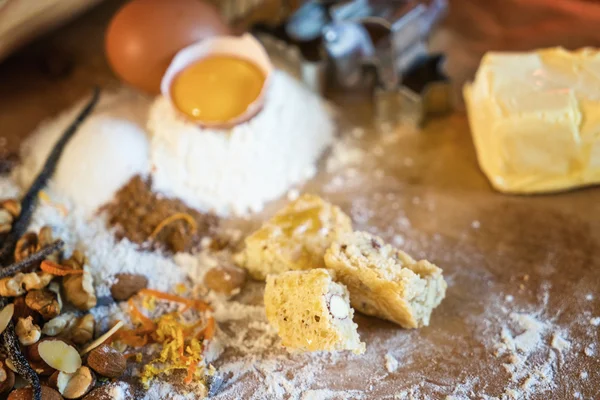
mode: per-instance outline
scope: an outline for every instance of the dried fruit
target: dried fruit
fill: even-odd
[[[73,373],[80,367],[82,362],[79,354],[74,347],[59,339],[51,339],[43,341],[37,346],[40,358],[53,368],[62,372]]]
[[[15,331],[20,343],[24,346],[28,346],[38,342],[41,336],[41,330],[39,326],[33,323],[32,317],[25,318],[19,318],[17,322],[15,327]]]
[[[247,276],[246,270],[240,268],[232,265],[221,265],[211,269],[205,274],[204,283],[208,288],[216,292],[228,295],[233,295],[238,293],[245,284]]]
[[[349,307],[347,303],[343,298],[338,295],[332,295],[329,300],[329,309],[331,314],[336,318],[340,319],[344,319],[348,317],[349,313]]]
[[[109,338],[113,335],[120,329],[123,327],[124,323],[121,321],[117,321],[117,323],[108,331],[102,335],[84,349],[81,352],[82,356],[83,355],[91,351],[102,344]]]
[[[79,309],[86,311],[92,308],[97,304],[97,300],[94,289],[92,276],[88,267],[84,265],[83,270],[83,274],[79,275],[68,275],[63,278],[63,286],[66,299]]]
[[[4,331],[10,322],[14,314],[14,306],[13,304],[9,304],[3,308],[0,312],[0,333],[4,332]]]
[[[38,237],[36,233],[32,232],[28,232],[24,235],[17,241],[14,253],[14,257],[16,262],[22,261],[36,252],[38,248]]]
[[[7,400],[31,400],[33,397],[33,391],[31,387],[26,387],[13,390],[8,396]],[[42,400],[63,400],[63,398],[59,392],[47,386],[42,385],[41,388],[42,397],[41,395]]]
[[[6,393],[13,389],[15,382],[15,373],[11,370],[2,362],[0,362],[0,394]]]
[[[94,374],[87,366],[82,366],[72,373],[59,372],[57,379],[57,387],[59,392],[67,399],[77,399],[87,394],[94,387],[96,379]]]
[[[57,293],[48,289],[43,289],[39,290],[33,290],[28,292],[25,299],[27,306],[31,309],[41,314],[44,320],[49,320],[59,315],[61,311],[61,307],[59,303],[59,297]]]
[[[118,378],[123,374],[126,368],[127,364],[126,360],[122,353],[106,344],[102,344],[91,351],[88,356],[87,361],[87,365],[100,375],[109,378]]]
[[[115,281],[111,287],[110,291],[113,298],[118,301],[125,301],[137,293],[142,289],[146,288],[148,284],[148,280],[145,276],[137,274],[122,273],[115,276]]]
[[[81,345],[86,343],[93,339],[95,324],[94,318],[92,314],[88,314],[77,319],[75,323],[68,333],[68,338],[76,344]]]

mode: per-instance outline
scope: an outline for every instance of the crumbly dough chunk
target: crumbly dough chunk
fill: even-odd
[[[441,269],[426,260],[416,261],[405,253],[392,247],[380,238],[365,232],[354,232],[333,243],[326,253],[325,260],[327,267],[335,271],[336,280],[346,285],[351,295],[351,304],[357,310],[365,314],[382,318],[398,324],[405,328],[416,328],[428,325],[433,308],[437,307],[445,296],[447,285],[443,278]]]
[[[278,212],[257,231],[245,239],[246,248],[237,258],[237,262],[248,270],[253,278],[263,280],[270,274],[276,274],[291,270],[303,270],[315,268],[324,268],[324,253],[334,240],[338,239],[343,233],[352,232],[351,219],[337,207],[327,202],[315,195],[305,194]]]
[[[329,272],[324,269],[315,269],[307,271],[290,271],[277,275],[268,275],[264,298],[268,320],[277,330],[284,346],[294,350],[303,351],[327,351],[350,350],[358,354],[365,353],[365,344],[361,342],[357,330],[357,324],[353,323],[354,310],[350,307],[348,290],[342,285],[334,282]]]

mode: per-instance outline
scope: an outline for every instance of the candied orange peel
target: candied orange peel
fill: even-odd
[[[183,220],[187,222],[190,226],[192,230],[192,234],[196,233],[198,228],[196,220],[189,214],[180,212],[171,215],[160,222],[154,229],[148,238],[152,239],[156,238],[161,231],[167,226],[173,222],[179,220]]]
[[[61,265],[49,260],[43,260],[40,266],[40,269],[45,272],[57,276],[64,276],[78,274],[83,274],[83,270],[74,269],[66,266]]]

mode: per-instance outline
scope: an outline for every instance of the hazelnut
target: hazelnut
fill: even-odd
[[[15,373],[10,369],[2,362],[0,362],[0,394],[6,393],[13,389],[15,382]]]
[[[67,399],[77,399],[87,394],[94,387],[96,380],[95,375],[87,366],[81,366],[73,373],[60,372],[57,377],[57,387],[59,392]]]
[[[122,273],[115,275],[115,281],[110,289],[113,298],[118,301],[123,301],[127,300],[142,289],[146,288],[148,284],[148,280],[145,276],[137,274]]]
[[[59,296],[56,292],[46,288],[38,290],[32,290],[28,292],[25,298],[26,305],[31,309],[41,314],[44,320],[49,320],[59,315],[61,311],[61,307],[59,301]]]
[[[8,396],[7,400],[29,400],[33,399],[33,391],[31,387],[25,387],[23,388],[15,389]],[[41,386],[42,392],[41,400],[63,400],[63,398],[59,392],[47,386],[43,385]]]
[[[238,293],[245,284],[247,275],[246,270],[240,268],[232,265],[223,265],[214,267],[207,272],[204,277],[204,283],[210,290],[230,296]]]
[[[118,378],[123,374],[127,366],[126,360],[122,353],[106,344],[102,344],[90,352],[87,359],[87,365],[100,375],[109,378]]]

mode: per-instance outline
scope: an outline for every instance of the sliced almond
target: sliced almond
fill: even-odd
[[[75,373],[82,363],[81,357],[75,348],[61,340],[46,340],[38,344],[38,351],[41,359],[53,368],[62,372],[71,373]]]
[[[103,343],[120,329],[122,328],[124,324],[123,322],[119,320],[112,328],[93,342],[81,351],[81,355],[83,355],[89,352],[99,346]]]
[[[4,307],[0,312],[0,334],[4,331],[10,322],[14,314],[14,304],[11,303]]]
[[[329,301],[329,309],[331,313],[335,318],[340,319],[344,319],[348,317],[349,313],[349,307],[347,303],[343,298],[338,295],[332,295]]]

